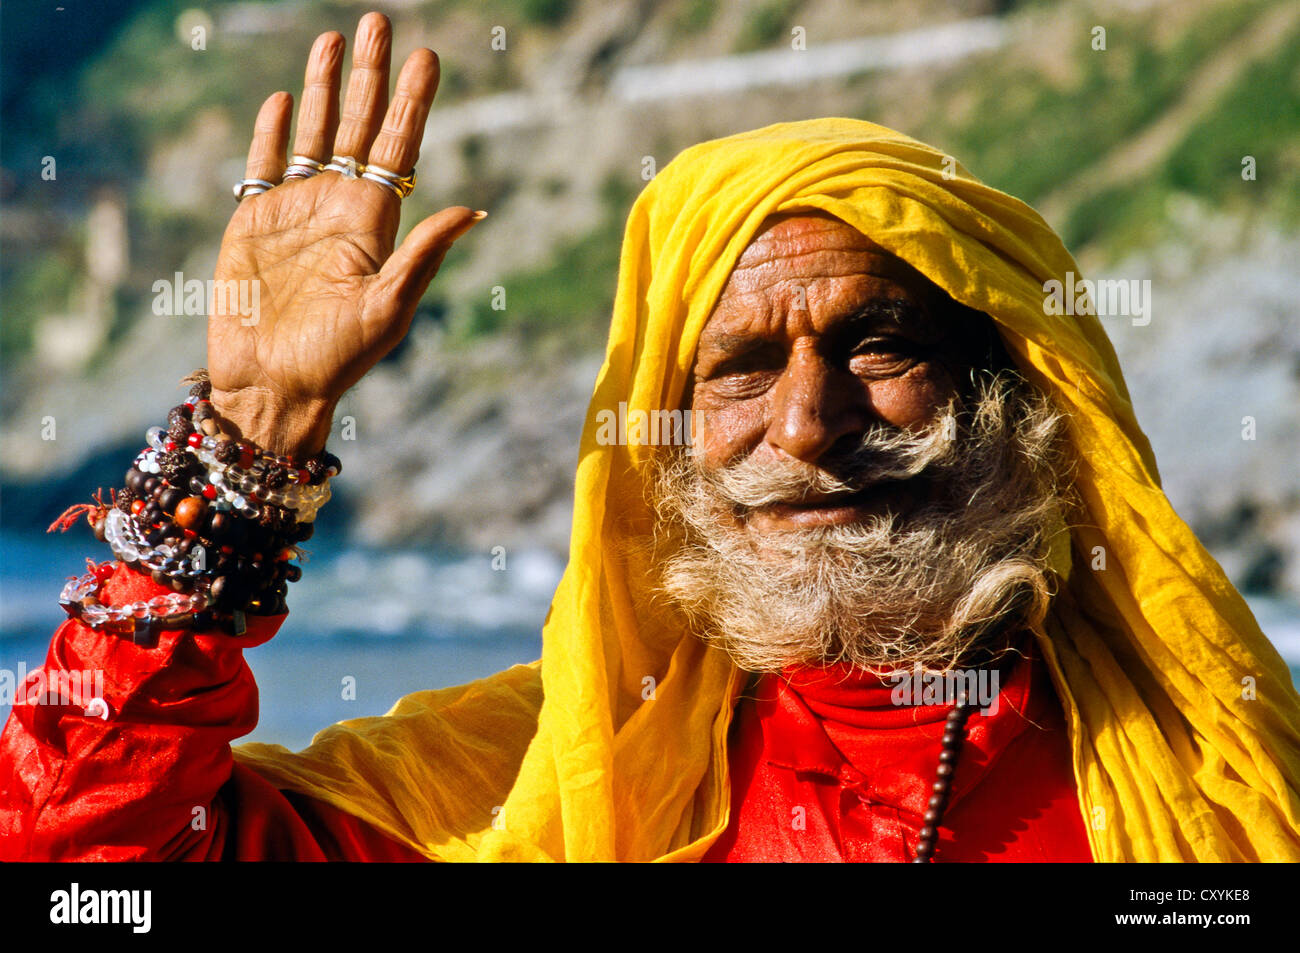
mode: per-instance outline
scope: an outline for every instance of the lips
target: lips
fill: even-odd
[[[888,506],[898,500],[901,483],[886,483],[872,486],[851,494],[819,495],[796,502],[782,502],[755,509],[749,516],[749,525],[760,531],[795,529],[829,525],[840,525],[863,521],[881,512]]]
[[[869,499],[879,487],[870,487],[851,493],[823,494],[810,494],[800,501],[785,501],[773,505],[801,509],[817,509],[836,508],[855,505]]]

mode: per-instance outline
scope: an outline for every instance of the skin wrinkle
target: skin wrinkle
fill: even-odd
[[[350,74],[340,127],[337,135],[336,150],[343,155],[352,155],[360,161],[365,161],[372,141],[382,123],[388,102],[388,80],[390,65],[389,25],[385,18],[368,14],[360,24],[354,49],[353,66]]]
[[[292,182],[246,199],[235,212],[223,238],[214,280],[257,280],[269,288],[295,288],[293,295],[264,295],[258,325],[252,329],[211,316],[208,323],[208,357],[213,406],[235,436],[296,457],[315,455],[326,444],[339,398],[406,335],[419,298],[451,245],[479,220],[470,209],[455,205],[417,222],[394,252],[401,203],[389,188],[371,181],[351,182],[333,172]],[[324,161],[338,153],[366,163],[372,135],[383,126],[384,107],[372,94],[387,98],[391,27],[384,15],[372,12],[361,19],[344,108],[352,118],[336,133],[325,116],[299,114],[304,142],[317,135],[325,144],[312,158]],[[284,170],[293,99],[282,91],[266,99],[259,114],[273,123],[273,132],[253,136],[245,176],[276,181]],[[341,36],[329,35],[318,42],[325,65],[309,78],[329,83],[324,105],[334,110],[341,70],[328,67],[343,55]],[[408,122],[389,147],[415,157],[425,134],[424,111],[396,109],[395,123]],[[412,89],[434,90],[437,56],[425,49],[406,58]]]
[[[664,586],[744,668],[772,671],[792,661],[850,660],[857,665],[917,660],[949,667],[1003,624],[1032,622],[1046,608],[1046,533],[1061,511],[1059,419],[1048,401],[1013,373],[987,317],[960,307],[917,272],[841,221],[818,214],[774,216],[741,256],[701,335],[690,391],[692,410],[702,411],[691,450],[670,449],[657,460],[655,491]]]
[[[884,251],[850,227],[827,216],[774,217],[741,256],[700,339],[691,402],[719,424],[712,432],[705,421],[701,441],[706,458],[722,452],[724,460],[754,448],[755,410],[719,393],[723,388],[708,381],[720,358],[713,345],[720,334],[783,339],[791,355],[803,355],[829,326],[882,301],[903,301],[928,319],[918,324],[928,330],[945,296],[912,268]],[[920,426],[954,391],[954,381],[975,361],[976,347],[948,349],[930,346],[928,365],[918,373],[884,375],[870,382],[859,374],[856,386],[849,386],[852,376],[836,375],[843,386],[834,388],[837,397],[848,397],[858,419],[838,422],[845,432],[863,429],[873,417],[899,426]],[[793,372],[783,376],[791,398],[808,420],[836,425],[833,404],[806,393],[821,371],[814,366],[806,368],[817,373],[797,373],[799,362],[791,360]],[[774,430],[773,407],[765,408],[766,443],[774,450],[801,454],[797,448],[783,447]],[[814,457],[824,450],[812,435],[784,422],[794,438],[815,439],[803,453]],[[807,311],[796,311],[789,307],[798,285],[805,287]],[[931,345],[916,323],[904,333],[912,344]],[[951,334],[959,345],[970,333]],[[754,278],[756,268],[764,274],[761,281]]]
[[[1046,563],[1049,534],[1065,500],[1057,487],[1059,418],[1045,397],[1025,389],[1023,381],[1005,373],[985,376],[971,414],[958,415],[957,437],[950,437],[941,417],[925,432],[876,430],[864,437],[860,461],[837,469],[843,490],[899,477],[898,487],[931,482],[933,497],[908,511],[890,511],[857,522],[798,531],[754,533],[750,517],[770,497],[793,499],[834,489],[838,478],[819,467],[793,462],[774,464],[745,460],[721,472],[703,471],[682,448],[669,448],[658,460],[654,497],[660,518],[655,559],[663,570],[663,591],[683,605],[704,637],[721,645],[743,669],[775,672],[791,663],[843,661],[870,668],[917,662],[936,670],[952,668],[976,649],[1005,649],[997,640],[1041,619],[1049,596]]]
[[[323,162],[329,159],[327,151],[334,138],[339,120],[338,88],[345,45],[343,36],[336,32],[319,37],[310,57],[305,79],[294,152]]]

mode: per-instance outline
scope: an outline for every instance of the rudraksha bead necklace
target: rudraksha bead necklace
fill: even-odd
[[[936,776],[919,835],[914,863],[931,863],[938,838],[938,832],[951,795],[951,785],[958,759],[966,737],[969,717],[981,707],[977,702],[969,701],[964,693],[959,695],[946,720]]]

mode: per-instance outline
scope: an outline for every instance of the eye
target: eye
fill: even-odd
[[[707,383],[715,394],[731,400],[741,400],[758,396],[769,390],[781,374],[781,369],[776,367],[749,366],[742,369],[733,368],[712,377]]]
[[[753,396],[766,390],[782,371],[786,362],[786,357],[783,349],[771,342],[763,342],[729,355],[706,368],[701,375],[701,381],[709,384],[711,389],[735,398]]]
[[[917,346],[912,342],[902,338],[893,336],[874,336],[861,341],[853,350],[851,356],[856,357],[861,355],[872,356],[890,356],[913,355]]]
[[[901,373],[920,361],[919,349],[915,343],[903,338],[891,336],[874,336],[860,342],[850,353],[850,366],[856,373],[891,374]]]

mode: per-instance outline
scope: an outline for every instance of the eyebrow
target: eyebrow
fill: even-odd
[[[872,300],[840,323],[845,326],[864,324],[887,324],[900,328],[920,326],[922,330],[930,330],[932,323],[926,310],[910,300],[898,298],[882,298]]]
[[[709,336],[704,342],[707,346],[721,351],[728,355],[733,355],[752,348],[755,344],[764,340],[761,336],[744,333],[719,333]]]
[[[900,329],[908,328],[918,330],[925,334],[935,331],[932,320],[926,310],[910,300],[899,298],[877,298],[870,301],[838,322],[830,334],[837,336],[851,334],[865,326],[887,326]],[[765,335],[742,332],[717,332],[708,336],[702,343],[729,356],[744,352],[769,340]]]

